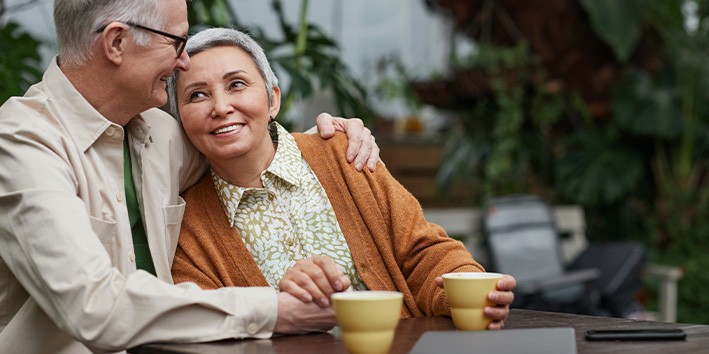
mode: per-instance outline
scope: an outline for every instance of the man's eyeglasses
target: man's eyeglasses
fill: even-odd
[[[136,28],[154,33],[174,40],[173,45],[176,51],[178,59],[180,57],[185,47],[188,37],[186,36],[183,37],[172,34],[158,30],[138,24],[128,21],[130,22],[123,22],[127,25]],[[97,30],[96,33],[100,33],[104,31],[107,26],[108,25],[104,25]]]

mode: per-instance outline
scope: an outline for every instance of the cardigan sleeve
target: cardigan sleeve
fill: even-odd
[[[395,258],[419,309],[426,315],[449,315],[450,311],[443,289],[436,285],[435,278],[449,272],[477,272],[484,271],[483,267],[475,261],[461,242],[451,238],[447,234],[440,226],[426,221],[421,206],[414,196],[392,177],[385,166],[380,166],[375,173],[367,176],[374,181],[371,184],[380,212],[388,217],[391,241],[393,245]]]

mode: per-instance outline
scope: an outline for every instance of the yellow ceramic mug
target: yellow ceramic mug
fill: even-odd
[[[451,309],[451,316],[457,329],[462,330],[485,330],[491,321],[491,319],[486,317],[483,312],[485,306],[492,306],[487,297],[488,293],[496,289],[496,283],[504,275],[497,273],[475,272],[463,272],[459,273],[448,273],[443,275],[444,285],[447,299]]]
[[[403,295],[399,292],[387,291],[356,291],[352,292],[336,293],[332,295],[332,299],[338,324],[341,328],[343,341],[349,352],[355,354],[387,354],[392,346],[395,330],[400,317],[403,299]]]

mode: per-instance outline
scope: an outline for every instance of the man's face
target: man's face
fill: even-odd
[[[172,75],[175,70],[185,71],[189,69],[190,59],[184,50],[178,59],[175,47],[175,40],[153,32],[147,31],[150,37],[150,43],[144,47],[132,45],[130,49],[125,63],[130,72],[127,77],[131,79],[129,83],[131,93],[127,93],[132,97],[130,102],[141,105],[141,111],[150,108],[164,106],[168,100],[166,90],[167,81]],[[188,30],[187,9],[185,0],[165,0],[161,3],[166,21],[164,27],[158,29],[152,24],[138,24],[178,36],[186,36]],[[135,27],[134,31],[145,31]]]

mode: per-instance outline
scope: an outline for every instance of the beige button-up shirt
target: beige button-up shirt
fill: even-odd
[[[227,288],[205,292],[192,284],[172,285],[170,270],[185,204],[178,194],[205,172],[205,162],[191,145],[185,144],[182,130],[173,118],[158,109],[149,110],[132,120],[125,129],[101,116],[74,88],[56,64],[55,57],[40,83],[30,88],[24,97],[11,98],[0,107],[0,353],[79,353],[91,351],[119,351],[142,343],[160,341],[190,342],[245,337],[269,338],[275,325],[277,310],[276,292],[269,288]],[[133,162],[132,171],[158,279],[136,268],[124,191],[122,140],[127,129]]]

